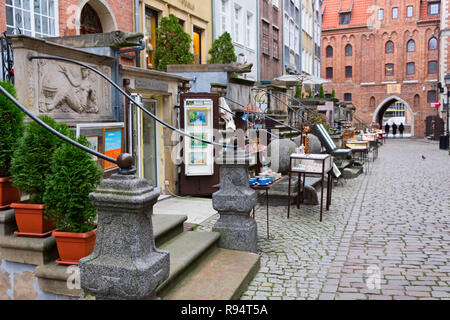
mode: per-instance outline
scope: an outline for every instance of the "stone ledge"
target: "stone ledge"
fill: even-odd
[[[15,230],[16,232],[17,228],[16,222],[15,220],[14,209],[6,209],[8,210],[4,210],[0,211],[0,236],[5,236],[12,235]]]
[[[37,265],[41,265],[58,258],[58,255],[55,238],[54,237],[40,238],[29,238],[13,236],[2,236],[0,239],[0,250],[2,255],[2,259],[9,261],[27,264]]]
[[[70,276],[75,276],[74,271],[68,270],[69,266],[65,266],[59,265],[55,262],[50,263],[38,266],[35,271],[35,276],[38,280],[40,290],[58,295],[73,297],[81,297],[83,290],[81,289],[69,289],[67,284]],[[74,280],[70,282],[74,285]],[[78,276],[79,274],[79,268],[78,270]]]

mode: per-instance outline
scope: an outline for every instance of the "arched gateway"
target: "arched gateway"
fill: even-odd
[[[405,127],[404,137],[414,136],[414,113],[412,109],[408,103],[404,100],[397,96],[390,96],[381,102],[377,107],[373,115],[372,121],[379,124],[383,127],[387,121],[391,126],[395,122],[398,126],[402,122]]]

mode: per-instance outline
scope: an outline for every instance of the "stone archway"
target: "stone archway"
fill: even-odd
[[[86,5],[87,4],[94,10],[99,20],[101,25],[101,29],[103,33],[108,33],[113,31],[118,30],[117,22],[112,10],[107,1],[103,0],[80,0],[78,7],[80,9],[78,13],[78,19],[75,20],[79,23],[76,26],[76,31],[77,35],[80,35],[80,29],[81,13]]]
[[[377,107],[374,112],[372,122],[379,123],[388,107],[392,105],[392,104],[396,102],[400,102],[405,106],[411,117],[411,121],[410,130],[411,137],[414,137],[414,129],[415,117],[413,109],[411,107],[408,102],[399,97],[394,95],[395,96],[390,96],[382,101]]]

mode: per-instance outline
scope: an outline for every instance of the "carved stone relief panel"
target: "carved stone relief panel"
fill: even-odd
[[[59,120],[67,122],[90,122],[103,121],[113,119],[111,103],[111,86],[102,78],[92,71],[84,67],[60,61],[40,60],[37,62],[38,68],[38,109],[40,114],[47,114]],[[109,68],[103,66],[99,70],[109,76],[110,72]],[[91,67],[99,68],[97,65]]]

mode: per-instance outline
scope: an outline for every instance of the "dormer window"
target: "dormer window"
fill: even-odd
[[[348,12],[346,13],[340,13],[339,18],[339,24],[342,25],[348,25],[350,22],[350,13]]]
[[[429,0],[428,5],[428,11],[427,9],[428,16],[435,16],[439,15],[440,3],[439,1],[430,2]]]

